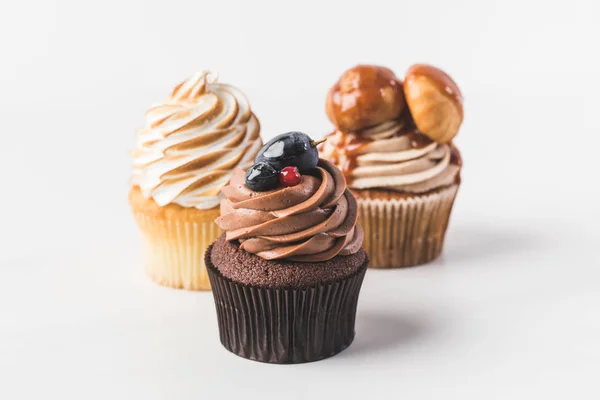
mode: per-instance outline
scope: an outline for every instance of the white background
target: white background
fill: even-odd
[[[381,1],[341,2],[173,1],[60,1],[2,2],[0,9],[0,210],[0,399],[187,399],[208,398],[313,399],[356,398],[455,399],[599,399],[600,360],[600,266],[599,135],[600,7],[597,1]],[[355,342],[348,350],[326,361],[296,366],[265,365],[238,358],[220,347],[211,294],[170,290],[151,283],[142,272],[139,240],[127,203],[130,153],[146,107],[165,98],[175,84],[200,68],[216,69],[223,81],[237,85],[247,94],[262,125],[264,139],[285,131],[301,130],[317,137],[332,129],[324,114],[324,94],[344,70],[360,62],[390,66],[400,75],[414,62],[428,62],[442,67],[458,81],[465,98],[466,119],[457,140],[465,161],[463,179],[442,258],[426,267],[391,271],[369,270],[361,295]]]

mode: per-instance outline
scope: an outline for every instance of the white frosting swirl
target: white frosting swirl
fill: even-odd
[[[229,181],[235,168],[248,169],[262,145],[260,137],[260,125],[243,93],[235,87],[217,82],[217,78],[207,71],[197,73],[176,87],[167,101],[153,107],[146,112],[146,125],[138,131],[137,144],[132,153],[133,165],[132,185],[139,186],[145,198],[152,198],[160,207],[172,203],[185,207],[194,207],[200,209],[210,209],[218,206],[222,197],[220,191]]]
[[[408,130],[398,121],[389,121],[356,133],[335,132],[329,136],[323,147],[323,155],[341,168],[349,179],[349,187],[355,189],[369,189],[380,188],[412,193],[423,193],[438,188],[451,185],[455,181],[460,169],[460,164],[451,162],[452,150],[449,145],[431,142],[416,131]]]

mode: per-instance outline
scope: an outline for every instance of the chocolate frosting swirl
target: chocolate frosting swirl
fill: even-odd
[[[341,171],[328,161],[320,159],[314,175],[304,175],[302,183],[291,187],[282,187],[266,192],[254,192],[245,185],[245,172],[237,168],[230,183],[221,190],[226,197],[221,201],[221,215],[215,222],[226,231],[226,239],[230,241],[238,240],[242,249],[268,260],[285,259],[302,262],[316,262],[328,260],[338,255],[347,255],[359,252],[363,239],[363,230],[357,222],[357,205],[355,199],[347,188],[345,179]]]

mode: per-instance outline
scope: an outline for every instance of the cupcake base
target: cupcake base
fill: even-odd
[[[208,247],[222,232],[213,220],[219,216],[219,208],[205,210],[187,209],[173,204],[163,207],[158,206],[152,199],[145,199],[138,188],[132,188],[129,198],[133,211],[134,217],[144,240],[145,271],[152,280],[164,286],[192,290],[210,290],[210,283],[204,262],[204,252]]]
[[[352,190],[357,199],[359,214],[359,222],[363,227],[365,234],[363,246],[370,258],[370,268],[396,268],[409,267],[427,263],[437,258],[442,251],[445,235],[454,201],[460,184],[455,184],[449,187],[440,189],[424,195],[405,195],[391,191],[377,190]]]
[[[225,277],[211,261],[212,245],[206,252],[205,261],[213,290],[216,307],[221,342],[226,349],[239,356],[256,361],[268,363],[287,364],[311,362],[328,358],[342,351],[352,343],[355,335],[355,318],[359,293],[368,263],[366,256],[361,266],[348,276],[327,283],[304,287],[267,287],[247,285]],[[304,268],[312,268],[309,264]]]

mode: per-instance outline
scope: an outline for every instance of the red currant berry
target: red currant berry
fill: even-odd
[[[297,185],[301,183],[303,178],[296,166],[287,166],[281,170],[279,177],[279,181],[283,186],[288,187]]]

